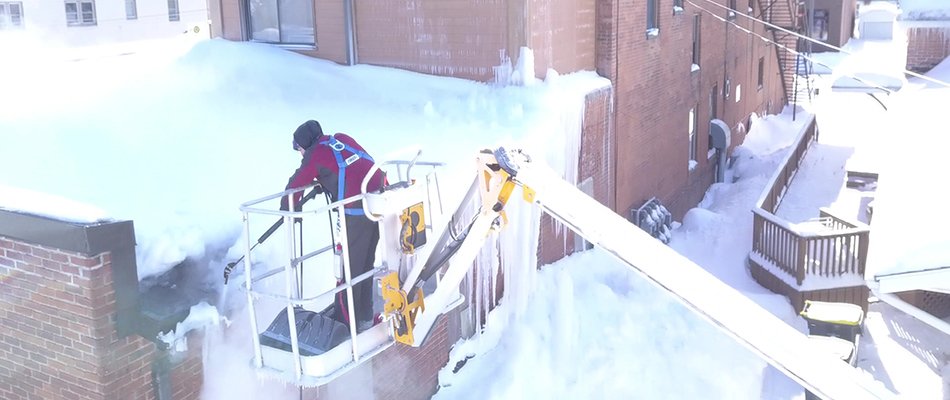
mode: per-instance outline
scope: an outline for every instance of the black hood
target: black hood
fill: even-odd
[[[323,134],[322,128],[318,122],[314,120],[309,120],[298,127],[293,135],[295,143],[300,147],[306,149],[310,148]]]

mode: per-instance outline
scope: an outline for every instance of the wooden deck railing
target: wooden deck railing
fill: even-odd
[[[869,228],[866,224],[838,217],[826,209],[820,209],[821,225],[815,225],[822,229],[802,229],[774,215],[777,210],[812,142],[817,140],[818,132],[814,116],[810,116],[808,122],[797,137],[796,142],[770,180],[753,210],[753,252],[757,253],[796,280],[800,286],[807,275],[832,277],[847,274],[864,274],[868,248]]]

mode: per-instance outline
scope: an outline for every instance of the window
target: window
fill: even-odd
[[[748,13],[749,15],[753,15],[754,13],[754,6],[755,0],[749,0],[748,7]]]
[[[674,14],[683,12],[683,0],[674,0],[673,2],[674,10]]]
[[[700,14],[694,14],[693,23],[692,48],[692,62],[697,68],[700,64],[700,40],[701,36],[700,25]]]
[[[169,21],[180,21],[180,13],[178,0],[167,0],[168,8]]]
[[[717,108],[718,92],[718,86],[714,85],[710,93],[710,120],[718,118]],[[711,153],[714,149],[712,145],[712,139],[710,134],[708,142],[708,148]],[[711,155],[708,156],[711,157]]]
[[[294,45],[303,45],[312,46],[316,45],[315,36],[315,28],[313,18],[313,1],[307,1],[249,0],[245,0],[248,6],[249,14],[250,38],[254,41]]]
[[[735,102],[738,103],[740,102],[741,98],[741,84],[737,84],[735,91]]]
[[[94,0],[65,0],[65,9],[67,22],[67,26],[87,26],[96,25],[96,13]]]
[[[758,90],[760,90],[763,88],[764,78],[764,57],[760,57],[758,61],[758,76],[757,80]]]
[[[657,36],[659,33],[659,25],[658,4],[659,0],[647,0],[647,33],[648,37]]]
[[[697,143],[698,119],[696,115],[697,106],[689,111],[688,129],[689,139],[689,153],[690,169],[694,168],[696,158],[697,148]]]
[[[731,94],[731,86],[729,77],[728,76],[724,78],[723,98],[725,99],[729,99]]]
[[[728,8],[730,9],[727,13],[727,15],[730,20],[734,20],[736,18],[736,14],[735,11],[737,7],[736,0],[728,0]]]
[[[828,10],[814,10],[813,19],[812,38],[824,42],[828,41],[828,34],[829,14]]]
[[[137,13],[136,0],[125,0],[126,18],[128,20],[133,20],[137,19]]]
[[[0,30],[7,29],[23,27],[23,10],[21,2],[0,2]]]

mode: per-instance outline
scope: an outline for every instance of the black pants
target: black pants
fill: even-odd
[[[357,215],[346,215],[346,224],[351,280],[358,276],[373,269],[375,258],[375,253],[379,238],[378,224],[363,216]],[[353,291],[354,306],[356,310],[356,322],[373,320],[374,316],[373,305],[373,284],[374,280],[370,278],[354,286]],[[335,307],[335,315],[342,317],[337,319],[347,325],[350,314],[346,295],[346,291],[342,291],[336,296]]]

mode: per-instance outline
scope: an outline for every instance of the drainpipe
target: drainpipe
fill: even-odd
[[[156,400],[173,400],[171,373],[172,368],[169,351],[165,349],[156,349],[152,363],[152,385]]]
[[[867,284],[873,294],[879,299],[892,306],[943,332],[950,335],[950,323],[942,320],[902,300],[896,295],[889,293],[879,293],[879,285],[877,281],[868,281]]]
[[[344,0],[344,18],[346,47],[346,55],[347,65],[352,66],[357,63],[357,57],[355,43],[355,34],[353,8],[353,0]]]

